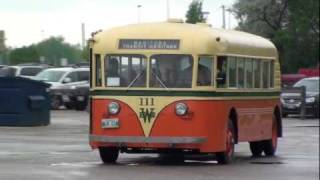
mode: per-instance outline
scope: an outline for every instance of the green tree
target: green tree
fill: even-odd
[[[31,45],[31,46],[19,48],[12,50],[9,55],[9,63],[12,65],[18,64],[27,63],[39,62],[39,55],[37,51],[35,46],[33,45]]]
[[[89,46],[88,43],[84,49],[82,49],[81,54],[81,58],[86,61],[89,61]]]
[[[64,42],[64,38],[62,37],[50,37],[50,38],[43,41],[37,44],[36,46],[39,56],[45,57],[46,62],[55,65],[59,65],[60,63],[60,59],[64,58],[68,59],[68,63],[75,63],[81,60],[81,50],[79,46],[70,45],[70,44]]]
[[[295,73],[299,68],[316,66],[319,59],[319,0],[298,1],[290,0],[237,0],[232,9],[239,22],[237,29],[265,37],[271,40],[278,47],[282,70],[286,73]]]
[[[198,22],[206,23],[204,22],[206,22],[206,18],[205,20],[202,10],[202,1],[198,0],[193,0],[189,6],[189,8],[186,14],[186,22],[189,23],[194,24]]]

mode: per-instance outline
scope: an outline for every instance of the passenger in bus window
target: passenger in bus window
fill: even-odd
[[[201,64],[199,64],[198,67],[198,74],[197,85],[200,86],[207,86],[211,85],[211,70],[207,67]]]
[[[216,80],[218,89],[219,88],[225,88],[226,86],[226,72],[227,62],[226,57],[218,57],[217,64],[217,75]]]
[[[164,85],[168,87],[172,87],[174,85],[175,81],[174,68],[174,64],[171,62],[167,60],[161,60],[159,61],[160,65],[160,70],[159,68],[161,80],[163,81]]]
[[[116,86],[125,87],[126,85],[126,81],[119,73],[119,63],[117,59],[115,58],[110,58],[108,62],[107,70],[106,74],[107,78],[107,86]]]
[[[191,58],[187,56],[183,57],[182,57],[181,61],[182,65],[180,66],[184,67],[179,74],[178,78],[177,79],[177,86],[183,88],[190,88],[192,83],[192,76],[193,62]]]
[[[197,85],[200,86],[210,86],[212,81],[212,75],[213,59],[211,57],[205,56],[201,56],[199,57],[198,66],[198,70]]]

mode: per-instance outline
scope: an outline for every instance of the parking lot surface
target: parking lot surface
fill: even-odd
[[[302,120],[295,118],[289,118],[283,119],[284,133],[284,137],[279,140],[278,145],[278,151],[275,157],[268,158],[264,157],[252,159],[248,143],[241,143],[236,146],[236,159],[234,163],[230,165],[219,165],[213,160],[202,161],[192,158],[186,159],[184,163],[163,163],[159,157],[155,154],[141,154],[137,155],[121,154],[116,165],[102,165],[97,151],[92,151],[88,144],[89,115],[85,112],[79,111],[72,111],[60,110],[51,112],[51,125],[43,127],[0,127],[0,180],[58,180],[62,179],[73,180],[89,179],[128,180],[231,180],[312,180],[319,179],[319,119],[310,119]]]

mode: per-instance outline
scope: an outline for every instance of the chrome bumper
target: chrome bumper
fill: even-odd
[[[165,136],[157,137],[153,137],[133,136],[106,136],[90,135],[89,138],[90,141],[96,142],[115,143],[159,143],[178,144],[199,144],[207,141],[207,138],[201,137],[163,137]]]

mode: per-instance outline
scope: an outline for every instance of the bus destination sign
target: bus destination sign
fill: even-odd
[[[179,49],[180,44],[180,40],[167,40],[149,39],[120,39],[119,44],[119,49],[166,49],[168,50],[173,49],[171,50]]]

